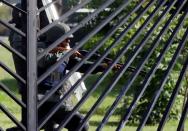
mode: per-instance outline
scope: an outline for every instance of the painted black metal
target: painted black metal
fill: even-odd
[[[70,74],[71,76],[71,72],[75,72],[76,70],[77,69],[91,56],[94,52],[95,51],[100,48],[100,47],[104,42],[103,40],[98,46],[93,48],[93,51],[92,51],[86,55],[86,57],[78,64],[80,65],[76,65],[67,75],[68,75]],[[83,81],[83,77],[82,80],[79,80],[79,82],[77,82],[75,86],[73,86],[73,88],[67,93],[68,95],[74,91],[77,86],[76,85],[77,85],[81,82],[80,81]],[[83,41],[81,41],[78,45],[81,43],[85,43],[88,38],[92,37],[91,36],[89,33],[85,38],[87,39],[85,40],[84,38]],[[96,65],[95,63],[95,67],[87,71],[91,72],[90,73],[86,73],[86,74],[85,76],[90,74],[97,65],[99,64],[99,61]],[[111,32],[111,29],[109,32],[111,36],[115,30],[113,28]],[[115,15],[111,15],[107,18],[111,20],[114,16]],[[62,103],[65,98],[66,100],[67,95],[65,93],[65,95],[62,99]],[[121,6],[120,10],[122,10],[122,7],[124,7],[129,3],[125,4],[122,6]],[[104,22],[100,22],[103,24],[101,25],[104,25],[106,20]],[[62,82],[66,80],[67,79],[63,79],[61,83],[64,83]],[[51,115],[54,113],[49,113],[49,115]],[[50,91],[50,93],[54,92],[55,91]],[[99,27],[95,29],[101,28],[102,27]],[[65,76],[65,78],[69,78],[67,77]],[[39,106],[41,105],[39,102]],[[59,108],[54,109],[56,110]],[[119,24],[116,25],[119,26]],[[113,13],[116,14],[118,13]],[[97,31],[92,31],[95,32]],[[63,84],[58,84],[61,85]],[[140,3],[139,5],[141,5]],[[57,87],[59,87],[58,85]],[[117,27],[116,28],[117,30]],[[105,39],[106,41],[106,38]]]
[[[67,94],[64,94],[66,95],[62,98],[62,102],[65,98],[66,100],[67,95],[68,94],[69,94],[73,92],[75,89],[80,83],[82,81],[92,72],[93,69],[94,71],[94,68],[99,64],[95,64],[95,66],[90,69],[90,70],[87,70],[90,72],[85,73],[84,77],[81,78],[83,79],[81,79],[74,85],[72,89],[69,89],[71,90],[67,92]],[[124,21],[121,21],[118,25],[117,23],[117,27],[115,27],[116,30],[118,26],[122,25],[126,21],[128,17],[124,17],[126,18],[122,20]],[[79,102],[83,103],[83,100],[84,102],[89,95],[88,94],[91,94],[91,90],[90,92],[89,90],[90,93],[87,93],[87,95],[88,96],[83,98],[85,99],[83,99]],[[116,31],[113,29],[109,31],[110,35],[111,35]],[[92,51],[92,52],[97,50],[99,47],[96,48],[95,46]],[[80,64],[79,62],[79,65],[84,64],[82,63],[86,60],[84,58],[83,60]],[[104,43],[105,42],[106,38],[100,42]],[[66,120],[68,121],[68,119],[72,118],[70,117],[69,116]],[[90,54],[87,55],[87,57],[91,54],[92,55],[90,51]],[[101,60],[97,62],[97,63],[101,62],[102,58]],[[78,110],[78,108],[77,108],[73,111]],[[134,9],[136,9],[140,6],[136,6],[138,7]],[[72,71],[71,69],[70,73]],[[91,88],[94,89],[96,88]],[[50,112],[49,114],[51,114]],[[101,46],[101,43],[100,44]]]
[[[0,24],[1,24],[14,31],[21,35],[21,36],[25,37],[26,35],[26,34],[15,27],[7,22],[7,21],[0,20]]]
[[[55,21],[40,31],[38,32],[38,36],[42,35],[42,34],[51,28],[59,22],[66,18],[72,14],[77,10],[85,5],[90,2],[91,2],[91,0],[87,0],[81,3],[81,4],[76,6],[71,10],[67,12],[58,19],[60,20]],[[88,22],[87,20],[86,24]]]
[[[8,89],[8,87],[1,82],[0,83],[0,88],[6,93],[19,105],[23,108],[26,108],[26,105],[21,101],[12,93],[10,89]]]
[[[20,12],[26,15],[27,13],[27,12],[13,5],[7,1],[3,0],[0,1],[5,4],[7,4],[5,5],[12,7],[10,8],[15,9]]]
[[[84,1],[78,5],[77,5],[73,8],[61,16],[60,19],[62,20],[68,17],[72,14],[77,10],[81,8],[90,2],[92,1],[90,0],[86,0]],[[45,8],[49,7],[49,6],[58,2],[59,1],[61,0],[56,0],[50,3],[45,6],[44,6],[37,11],[40,12],[44,10],[45,10]],[[39,32],[38,35],[42,34],[42,32]]]
[[[9,88],[1,82],[0,83],[0,87],[1,91],[3,91],[19,105],[21,108],[26,109],[26,104],[19,100]],[[25,131],[26,130],[26,126],[22,123],[15,117],[1,104],[0,107],[0,109],[6,116],[12,120],[12,122],[23,130]],[[0,67],[6,71],[9,74],[13,77],[18,81],[22,83],[22,84],[26,84],[26,80],[24,80],[21,76],[17,74],[11,69],[6,65],[5,65],[3,61],[0,61]],[[0,45],[18,57],[18,58],[22,59],[26,61],[26,57],[24,56],[20,53],[11,47],[5,42],[4,43],[1,39],[0,44]],[[19,29],[18,29],[9,23],[8,21],[0,20],[0,23],[6,27],[24,37],[27,35],[24,32]],[[13,8],[14,8],[20,12],[22,12],[23,14],[27,14],[24,11],[12,5],[6,1],[4,1],[2,0],[1,2]]]
[[[117,98],[113,105],[111,107],[113,108],[110,108],[108,113],[107,114],[109,115],[106,116],[105,114],[104,121],[105,122],[107,120],[110,115],[112,115],[113,109],[114,111],[116,107],[118,102],[122,97],[125,93],[126,91],[127,93],[128,88],[124,88],[126,89],[124,91],[122,87],[121,95],[117,97]],[[134,73],[132,76],[134,79],[131,79],[131,81],[129,80],[127,84],[130,85],[132,84],[133,80],[137,77],[138,74]],[[134,56],[137,52],[137,51],[133,53],[130,57],[131,60],[133,58],[134,60]],[[117,74],[117,77],[121,77],[121,75],[119,74]],[[151,34],[151,32],[147,32],[149,33],[145,36],[149,36],[147,35]],[[129,63],[125,63],[125,68],[128,64]],[[150,53],[153,51],[151,49],[148,51],[151,51]],[[146,57],[143,62],[147,60]],[[156,22],[158,25],[159,22],[160,21]],[[150,47],[156,47],[154,45]],[[140,64],[138,67],[142,67]],[[149,53],[150,52],[146,53],[146,54],[150,54]],[[139,70],[136,72],[139,73]],[[121,74],[123,71],[120,71]],[[114,84],[110,84],[108,85],[112,85]],[[145,42],[145,40],[142,41]],[[113,80],[112,80],[113,82],[115,81]],[[140,48],[139,46],[138,49]],[[104,93],[106,92],[105,90]],[[99,127],[98,130],[100,129]]]
[[[24,56],[19,52],[13,48],[7,45],[7,44],[0,40],[0,45],[1,45],[15,55],[16,55],[20,58],[26,61],[26,57]]]
[[[121,6],[121,8],[120,8],[116,11],[113,12],[113,14],[111,14],[108,18],[101,22],[101,24],[97,26],[98,27],[91,32],[85,37],[74,47],[73,48],[74,51],[79,49],[79,48],[85,44],[85,41],[86,43],[89,39],[90,38],[93,36],[109,22],[123,10],[123,7],[127,5],[128,4],[126,1],[125,5]],[[71,53],[69,54],[68,54],[65,56],[47,71],[47,73],[46,73],[39,78],[38,83],[39,83],[43,80],[53,71],[59,66],[62,62],[63,61],[72,55]]]
[[[157,92],[153,94],[156,94],[153,98],[149,106],[148,105],[148,109],[147,111],[143,117],[143,119],[142,119],[140,124],[138,128],[138,130],[142,130],[142,129],[146,122],[156,102],[159,97],[160,94],[163,89],[165,83],[167,79],[170,72],[173,68],[179,55],[185,44],[188,37],[188,28],[187,31],[186,31],[184,36],[175,53],[170,63],[169,64],[168,69],[166,71],[164,76],[161,81],[159,88],[159,90],[155,91]]]
[[[157,130],[160,131],[162,130],[164,126],[167,121],[167,119],[169,115],[171,109],[174,103],[176,96],[177,98],[178,93],[181,88],[181,83],[184,78],[184,77],[186,73],[186,71],[188,67],[188,59],[187,59],[178,78],[178,80],[171,96],[168,104],[164,113],[163,118],[162,118]],[[185,112],[181,114],[185,114],[183,115],[186,116],[185,113]],[[182,131],[181,130],[183,129],[180,130],[180,126],[178,130]],[[186,106],[185,107],[186,109]]]
[[[119,124],[118,130],[126,123],[136,105],[136,103],[140,98],[143,94],[151,79],[154,74],[155,73],[158,66],[157,66],[161,61],[162,59],[162,55],[166,52],[168,47],[170,44],[170,43],[164,48],[164,52],[161,53],[161,59],[159,56],[158,58],[158,62],[156,62],[155,66],[152,68],[146,77],[144,82],[143,83],[142,87],[141,85],[142,89],[141,87],[142,90],[137,93],[139,95],[135,95],[137,96],[133,101],[131,104],[131,106],[129,107],[127,112],[123,118],[120,123],[122,124],[120,126]],[[164,27],[163,29],[158,36],[154,42],[155,43],[159,43],[160,39],[160,38],[165,32],[167,30],[169,25],[172,20],[177,14],[178,12],[176,14],[172,14],[167,23]],[[173,36],[170,37],[173,38]],[[177,29],[176,30],[177,32]]]
[[[0,65],[2,69],[3,68],[6,72],[7,70],[7,74],[8,73],[13,76],[13,77],[19,81],[24,84],[26,84],[26,82],[21,76],[17,74],[13,71],[7,66],[3,63],[0,61]]]
[[[61,0],[56,0],[54,1],[53,1],[38,9],[37,13],[41,13],[43,11],[47,8],[54,4],[55,4]]]
[[[97,108],[102,101],[113,88],[118,81],[121,77],[123,74],[127,69],[131,63],[133,61],[130,59],[134,59],[134,54],[136,57],[136,53],[134,53],[130,55],[129,60],[126,61],[123,66],[121,70],[119,70],[115,77],[114,77],[112,81],[109,85],[105,90],[98,100],[95,104],[90,111],[86,116],[86,117],[83,121],[82,127],[85,123],[86,123],[87,120],[93,113]],[[158,10],[154,10],[152,14],[153,15],[150,15],[144,23],[138,30],[134,35],[128,42],[126,46],[123,48],[122,49],[117,56],[116,60],[117,59],[120,59],[127,50],[132,43],[133,45],[133,43],[138,36],[142,30],[143,29],[145,28],[156,12]],[[148,5],[148,7],[151,6],[151,2],[152,3],[151,1]],[[79,130],[81,130],[82,126],[81,128],[80,126]],[[138,53],[137,50],[136,48],[136,52]],[[148,35],[145,36],[148,37]],[[112,111],[114,110],[109,110]],[[137,76],[136,74],[135,76]],[[115,107],[114,105],[113,107]]]
[[[91,20],[97,16],[97,15],[111,4],[115,1],[114,0],[111,0],[107,1],[102,5],[94,12],[90,15],[85,18],[75,27],[71,29],[71,30],[61,37],[47,48],[47,49],[44,50],[43,53],[39,54],[38,58],[37,56],[38,60],[39,60],[45,55],[52,49],[56,47],[60,42],[64,40],[69,36],[85,25]],[[42,29],[41,31],[42,33],[40,33],[40,35],[42,34],[46,31],[53,27],[53,26],[62,20],[60,17],[59,20],[53,22],[52,24],[48,25],[50,27],[46,27],[43,32],[42,32]],[[77,49],[74,49],[70,51],[66,56],[67,57],[68,57]]]
[[[87,78],[85,77],[88,76],[94,69],[104,58],[104,56],[105,58],[107,54],[110,50],[111,49],[115,46],[115,44],[119,43],[116,41],[114,44],[114,46],[111,46],[105,54],[106,55],[101,56],[100,61],[99,61],[96,63],[95,63],[93,67],[89,70],[88,71],[84,76],[83,78]],[[69,96],[71,92],[74,92],[72,91],[76,88],[75,87],[71,89],[69,89],[71,90],[66,93],[68,94],[65,94],[63,98],[61,100],[63,101],[65,99],[67,99],[65,98]],[[115,64],[114,61],[110,67],[111,68],[107,70],[109,71],[105,74],[106,76]],[[78,80],[80,81],[75,84],[78,86],[79,82],[83,80],[82,78],[81,80]],[[53,92],[51,91],[50,91],[49,94]],[[103,78],[104,80],[105,75]],[[123,37],[122,35],[121,38]],[[101,80],[103,79],[98,79]],[[59,85],[61,85],[60,83]],[[94,87],[93,89],[95,89]],[[124,33],[125,35],[125,32]],[[60,104],[59,105],[60,107]],[[56,109],[57,111],[57,108]]]
[[[37,8],[37,0],[34,0],[30,1],[30,0],[26,2],[28,2],[27,9],[28,13],[27,18],[27,131],[37,131],[38,120],[37,113],[37,83],[36,85],[37,79],[37,39],[37,16],[36,6]]]
[[[184,125],[188,112],[188,99],[185,105],[184,109],[181,116],[177,130],[178,131],[183,131],[184,127]]]
[[[156,62],[155,66],[152,68],[146,77],[144,82],[143,83],[141,90],[136,94],[139,94],[135,96],[137,96],[133,101],[131,104],[131,105],[128,109],[125,115],[121,121],[120,124],[118,128],[118,130],[121,129],[123,125],[125,125],[132,112],[136,105],[136,104],[141,97],[145,91],[152,77],[156,71],[157,67],[157,65],[161,62],[162,58],[162,56],[159,60],[158,58],[158,62]],[[168,20],[166,24],[163,28],[159,35],[157,37],[154,41],[154,43],[159,44],[160,40],[160,38],[167,30],[171,22],[175,17],[178,13],[177,11],[176,13],[171,15],[171,16]],[[160,53],[162,54],[166,53],[164,52]],[[166,50],[167,49],[163,50],[166,51]],[[169,45],[168,43],[167,45]]]
[[[119,131],[123,129],[135,108],[137,103],[143,95],[151,81],[152,78],[155,74],[159,65],[164,58],[165,54],[173,43],[177,34],[182,28],[186,28],[183,38],[181,38],[178,46],[160,82],[158,89],[154,94],[151,102],[148,106],[147,110],[140,121],[137,130],[142,131],[155,105],[174,66],[181,52],[186,44],[188,37],[188,31],[187,27],[183,27],[184,22],[187,18],[188,8],[184,8],[188,1],[186,0],[182,0],[182,4],[177,9],[172,11],[172,7],[177,4],[177,0],[170,0],[167,5],[166,1],[151,0],[144,7],[143,5],[146,1],[142,0],[131,10],[126,14],[116,23],[112,27],[98,43],[91,49],[87,53],[82,60],[71,69],[62,79],[60,83],[46,94],[42,100],[37,101],[37,86],[59,66],[64,60],[68,58],[77,50],[83,46],[86,42],[100,31],[125,9],[126,9],[133,0],[123,0],[121,5],[117,9],[113,10],[111,14],[102,21],[80,41],[62,58],[48,69],[44,74],[37,78],[37,62],[62,41],[85,25],[91,20],[95,18],[98,14],[111,5],[116,0],[106,0],[101,6],[88,16],[83,19],[79,24],[53,43],[40,54],[37,55],[37,38],[56,25],[57,23],[73,14],[77,10],[85,6],[91,2],[91,0],[86,0],[77,5],[63,15],[57,20],[38,31],[37,22],[37,14],[45,10],[46,8],[61,0],[56,0],[37,10],[37,0],[23,0],[22,5],[23,9],[20,9],[12,5],[8,2],[4,0],[1,0],[2,3],[28,16],[25,25],[25,29],[18,29],[6,21],[0,19],[0,24],[16,32],[20,35],[24,37],[24,39],[27,44],[27,58],[4,42],[0,40],[0,45],[10,52],[27,62],[27,79],[25,80],[13,71],[0,60],[0,67],[20,82],[27,85],[27,102],[20,101],[7,86],[0,82],[0,88],[22,108],[27,109],[27,113],[26,117],[27,121],[26,125],[18,121],[0,102],[0,109],[6,115],[19,127],[23,130],[32,131],[37,131],[41,129],[57,111],[65,100],[72,94],[82,81],[86,80],[93,71],[122,40],[125,36],[135,25],[142,17],[147,12],[157,3],[157,5],[131,38],[124,45],[109,65],[99,77],[96,81],[75,106],[72,111],[65,116],[57,129],[59,131],[70,121],[73,116],[82,106],[89,97],[97,88],[123,56],[135,42],[145,29],[153,20],[156,15],[158,18],[146,33],[143,38],[132,51],[128,56],[126,61],[122,65],[121,69],[115,73],[114,77],[101,94],[98,99],[88,111],[78,127],[74,130],[81,131],[83,127],[89,120],[101,104],[113,89],[119,80],[128,69],[142,50],[147,44],[147,42],[155,31],[164,20],[167,14],[171,14],[160,32],[153,41],[153,43],[149,46],[145,55],[140,61],[120,91],[116,99],[111,105],[104,115],[103,119],[99,124],[96,130],[101,131],[115,111],[119,103],[126,94],[136,80],[156,48],[159,46],[161,39],[168,30],[171,23],[181,11],[182,15],[179,18],[175,28],[173,29],[169,38],[166,42],[158,57],[156,59],[155,63],[144,77],[144,81],[141,83],[141,87],[135,96],[132,102],[119,122],[116,130]],[[118,29],[122,27],[125,23],[129,23],[120,33],[117,37],[115,37],[112,43],[94,63],[83,75],[65,94],[60,101],[56,103],[50,111],[44,117],[38,124],[38,110],[69,78],[76,71],[106,43],[109,38],[113,36]],[[181,87],[181,83],[187,71],[188,59],[187,58],[179,75],[177,82],[157,130],[160,131],[162,130],[168,118],[171,109]],[[177,130],[182,131],[188,111],[188,99],[182,113]],[[134,13],[138,15],[130,22],[127,22]],[[184,12],[182,14],[182,8]]]
[[[126,84],[125,88],[124,89],[123,91],[123,87],[120,95],[121,96],[118,96],[116,100],[108,111],[108,112],[105,116],[101,124],[98,129],[99,131],[107,121],[110,115],[112,114],[121,98],[122,98],[122,96],[126,94],[126,93],[129,89],[132,84],[137,77],[140,72],[140,71],[143,67],[145,63],[146,63],[148,59],[152,54],[154,50],[159,43],[158,42],[154,42],[148,50],[149,51],[145,54],[147,54],[144,58],[142,62],[141,62],[136,70],[132,75]],[[146,42],[150,36],[153,32],[155,28],[159,25],[161,20],[169,10],[170,8],[168,10],[164,11],[160,17],[159,19],[158,17],[158,21],[156,21],[152,28],[151,28],[145,36],[143,40],[141,42],[138,47],[135,48],[135,52],[134,50],[132,56],[131,54],[128,60],[128,63],[126,61],[126,66],[130,63],[131,59],[134,59],[138,53],[138,52],[142,47],[143,49],[144,44],[146,44]],[[157,41],[161,35],[162,34],[159,34],[157,38],[158,38]],[[117,75],[118,77],[120,76],[118,75]],[[161,3],[160,5],[162,5]]]
[[[12,121],[19,127],[25,131],[26,130],[25,126],[16,119],[8,110],[9,109],[7,109],[1,104],[0,103],[0,108]]]
[[[128,25],[128,26],[117,40],[109,47],[103,55],[101,55],[101,57],[98,61],[97,59],[97,63],[94,64],[93,67],[89,68],[91,69],[87,72],[85,74],[83,77],[88,75],[96,68],[97,64],[98,66],[102,60],[107,56],[111,49],[115,47],[118,43],[119,41],[120,43],[121,39],[123,39],[124,36],[134,24],[135,23],[137,22],[142,15],[143,14],[148,10],[145,10],[138,15],[140,17],[135,18],[132,23]],[[62,85],[63,81],[59,84],[58,84],[56,88],[55,87],[53,91],[50,91],[48,96],[48,93],[47,95],[46,101],[55,91],[56,90]],[[68,56],[72,55],[68,53],[59,61],[62,61],[67,58],[67,54]],[[111,65],[109,70],[107,71],[109,72],[118,60],[117,59],[115,63],[114,61]],[[79,48],[81,44],[85,44],[83,43],[81,43],[75,46],[76,49],[74,49],[74,46],[73,48],[74,50],[78,49],[78,46]],[[53,70],[58,67],[57,66],[56,64],[56,67],[53,68]],[[42,102],[45,100],[40,101]],[[100,80],[102,80],[101,77]],[[40,103],[39,106],[41,105]],[[89,72],[91,72],[89,73],[87,73]],[[84,80],[83,78],[82,80]],[[79,84],[78,82],[77,84]],[[60,65],[60,62],[59,63]],[[107,76],[107,73],[106,74]],[[40,78],[39,79],[40,81]]]

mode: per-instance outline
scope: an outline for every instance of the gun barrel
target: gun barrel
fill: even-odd
[[[91,59],[95,59],[95,60],[101,57],[102,56],[98,53],[94,53],[91,58]],[[86,56],[89,52],[90,51],[84,50],[79,50],[80,53],[84,56]],[[112,63],[113,61],[113,59],[111,58],[104,58],[104,62],[107,63]],[[128,71],[133,72],[137,69],[136,68],[131,66],[129,66],[128,69]],[[148,73],[146,71],[142,71],[141,70],[140,75],[144,76]],[[119,65],[123,66],[123,64],[121,63],[116,63]]]

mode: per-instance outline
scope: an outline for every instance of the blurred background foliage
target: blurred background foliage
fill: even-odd
[[[188,26],[188,19],[186,19],[183,26],[176,36],[173,43],[170,48],[165,55],[165,56],[158,68],[149,85],[145,93],[138,103],[136,108],[133,113],[130,119],[130,124],[137,124],[141,118],[143,114],[147,109],[147,105],[151,100],[153,96],[155,91],[158,89],[161,78],[164,76],[164,73],[185,31]],[[158,101],[153,111],[148,120],[147,124],[155,124],[159,122],[165,109],[174,88],[179,74],[186,57],[188,53],[188,43],[183,50],[173,70],[166,83]],[[131,10],[141,1],[139,0],[133,0],[124,10],[107,25],[98,33],[87,42],[82,48],[89,51],[106,35],[108,31],[116,25],[122,18],[126,17]],[[128,32],[121,41],[116,47],[112,49],[108,56],[110,58],[115,58],[119,51],[125,46],[138,30],[152,12],[157,5],[156,3],[139,19]],[[143,71],[148,72],[155,63],[156,59],[172,33],[173,30],[176,26],[179,19],[182,15],[181,12],[171,23],[170,27],[165,35],[161,36],[159,45],[154,52],[145,65]],[[125,95],[117,109],[115,114],[119,114],[122,116],[131,103],[133,99],[137,94],[145,77],[140,75],[135,81],[133,85],[129,91],[127,95]],[[108,11],[103,11],[84,27],[85,35],[93,29],[122,4],[123,0],[117,0],[112,4],[110,5]],[[149,48],[165,24],[165,23],[171,15],[169,12],[161,22],[157,29],[152,33],[151,37],[147,40],[147,44],[143,48],[131,65],[132,66],[137,67],[138,63],[142,61]],[[137,12],[133,13],[126,23],[117,30],[114,35],[109,38],[105,43],[98,51],[99,54],[103,54],[112,43],[116,40],[123,30],[125,30],[138,14],[138,13],[144,9],[148,2],[147,2],[137,10]],[[183,103],[186,90],[188,84],[185,79],[181,85],[182,87],[176,100],[172,110],[171,110],[169,118],[172,119],[179,119],[182,108]],[[119,63],[125,63],[128,58],[132,55],[133,51],[138,44],[142,41],[146,34],[153,25],[158,19],[161,12],[159,12],[142,32],[125,54],[120,59]],[[116,93],[118,94],[120,90],[130,77],[132,73],[130,72],[125,72],[123,76],[119,81],[116,86]],[[10,19],[10,14],[11,10],[5,6],[0,6],[0,19]],[[84,8],[91,9],[97,9],[105,0],[94,0]],[[109,84],[115,73],[111,72],[106,80],[101,84],[101,88],[105,87]],[[66,1],[69,9],[75,5],[83,1],[81,0],[70,0]],[[88,81],[87,86],[89,88],[91,84],[95,80],[96,76],[91,76]],[[104,113],[110,107],[106,107],[103,111],[99,111]],[[0,27],[0,33],[5,31],[2,31],[4,27]],[[163,7],[162,11],[163,10],[167,7]]]
[[[188,19],[185,20],[183,27],[179,31],[174,39],[174,41],[165,55],[149,85],[146,91],[138,103],[136,108],[133,113],[130,119],[130,124],[137,124],[141,118],[143,114],[147,109],[148,105],[152,98],[154,94],[154,92],[158,90],[161,78],[163,78],[165,70],[166,70],[171,59],[179,43],[182,38],[184,33],[188,26]],[[147,124],[157,124],[161,119],[168,102],[176,83],[179,76],[180,71],[188,53],[188,45],[187,43],[179,57],[178,61],[175,66],[168,79],[154,109],[149,118]],[[88,42],[83,48],[90,51],[92,47],[103,38],[108,31],[113,27],[133,9],[137,5],[139,1],[135,0],[115,18],[101,31],[91,39]],[[108,57],[115,58],[118,53],[127,43],[131,39],[148,17],[152,12],[157,5],[158,4],[154,4],[140,19],[130,30],[116,47],[112,49]],[[144,67],[144,71],[148,72],[155,63],[156,59],[159,55],[162,49],[170,37],[178,22],[180,17],[182,16],[182,11],[171,23],[169,28],[166,34],[160,37],[160,43]],[[136,67],[140,61],[142,61],[148,50],[151,45],[154,41],[169,18],[172,14],[173,10],[177,10],[175,6],[165,17],[154,32],[149,39],[146,44],[133,62],[132,66]],[[188,86],[188,84],[185,79],[185,78],[182,83],[180,92],[176,99],[175,103],[170,113],[169,119],[176,119],[176,120],[180,118],[180,113],[182,112],[182,108],[184,100],[185,93]],[[121,107],[120,110],[116,110],[116,113],[123,114],[129,106],[133,99],[137,95],[137,91],[141,86],[142,81],[143,83],[144,77],[140,76],[134,83],[129,92],[124,98],[121,103]],[[136,16],[137,16],[139,12],[143,10],[148,3],[147,1],[143,6],[138,9],[136,13],[133,13],[126,23],[118,29],[114,35],[108,39],[106,43],[98,51],[99,54],[103,54],[106,50],[120,34],[123,30],[127,28],[129,23],[131,23]],[[119,61],[121,63],[125,63],[128,58],[132,55],[134,49],[145,36],[146,34],[160,16],[161,12],[159,12],[142,32],[140,36],[136,40],[133,44]],[[105,11],[99,14],[99,16],[94,19],[92,24],[88,25],[90,28],[95,27],[105,18],[110,14],[122,4],[122,0],[117,0],[109,7],[111,11],[107,12]],[[121,85],[120,88],[122,88],[123,84],[127,80],[130,73],[126,72],[117,85]],[[88,7],[96,8],[101,4],[96,2],[95,4],[92,4]],[[162,7],[164,8],[160,10],[163,10],[167,7]]]

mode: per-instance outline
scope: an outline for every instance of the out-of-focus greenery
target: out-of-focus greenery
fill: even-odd
[[[146,110],[147,110],[148,106],[156,92],[159,88],[159,84],[163,77],[171,59],[177,48],[188,26],[188,19],[186,19],[181,28],[176,35],[172,44],[167,52],[166,52],[162,61],[158,67],[156,72],[148,86],[146,91],[138,103],[136,108],[133,112],[133,114],[130,119],[130,124],[134,124],[138,123]],[[179,76],[180,71],[188,53],[188,44],[186,44],[173,69],[170,74],[162,92],[147,122],[149,124],[154,124],[158,123],[161,119],[163,113],[166,108],[168,102],[176,83]],[[143,69],[147,72],[154,66],[157,58],[167,42],[171,38],[172,32],[176,27],[179,20],[183,13],[179,13],[172,21],[165,35],[161,36],[159,40],[159,44],[145,65]],[[134,24],[121,41],[111,51],[108,56],[111,58],[115,58],[118,53],[129,41],[135,34],[153,11],[156,6],[154,5],[141,17],[139,21]],[[112,20],[110,24],[91,39],[88,42],[83,48],[89,50],[90,50],[104,37],[107,32],[119,22],[121,18],[123,18],[132,10],[134,6],[138,4],[136,0],[132,4],[127,7],[122,13]],[[148,54],[148,50],[166,23],[168,19],[172,14],[174,10],[171,10],[170,13],[166,14],[164,19],[160,20],[160,23],[153,33],[149,33],[150,37],[146,42],[147,44],[143,47],[141,51],[131,65],[137,67],[139,63],[143,61],[144,56]],[[124,64],[128,58],[134,55],[133,51],[135,48],[142,40],[154,24],[159,18],[162,12],[165,8],[164,6],[161,10],[142,31],[138,38],[134,41],[127,51],[121,58],[119,62]],[[102,54],[107,50],[107,49],[116,39],[120,35],[122,31],[126,29],[128,26],[138,14],[141,11],[146,7],[148,3],[146,3],[135,13],[133,13],[126,23],[118,29],[114,35],[108,39],[102,47],[97,51]],[[123,113],[129,106],[133,99],[137,94],[141,87],[143,80],[144,82],[144,77],[139,77],[134,83],[130,90],[130,93],[126,94],[121,103],[123,108],[117,113]],[[185,95],[185,91],[188,85],[184,80],[181,86],[181,89],[177,97],[174,105],[170,113],[169,119],[180,119],[180,114],[182,110],[183,100]],[[95,21],[91,27],[97,27],[95,26],[103,20],[100,18],[104,18],[110,14],[102,12],[95,20]],[[130,75],[127,71],[124,74],[125,77],[120,80],[119,83],[125,83]],[[116,9],[120,4],[112,4],[112,10]],[[176,9],[175,7],[172,9]]]
[[[159,84],[170,61],[185,31],[188,26],[188,19],[186,19],[183,26],[176,36],[173,43],[165,55],[163,60],[159,66],[148,87],[145,93],[139,102],[138,101],[137,107],[134,111],[130,119],[130,124],[137,124],[146,110],[149,102],[151,102],[152,97],[156,94],[153,93],[158,90]],[[158,123],[161,118],[164,111],[177,81],[178,76],[183,64],[185,60],[185,56],[188,54],[187,43],[186,46],[179,57],[178,61],[175,66],[164,87],[164,89],[159,98],[154,109],[149,118],[148,123],[150,124],[154,124]],[[135,0],[119,15],[116,17],[96,35],[85,44],[84,49],[90,50],[106,35],[109,30],[113,27],[133,9],[137,5],[139,0]],[[123,39],[111,51],[108,56],[111,58],[115,58],[119,51],[125,46],[138,30],[148,17],[156,6],[152,6],[131,28],[125,35]],[[167,31],[164,35],[160,37],[160,43],[152,55],[149,60],[145,65],[143,70],[147,72],[151,69],[160,53],[162,49],[170,37],[170,36],[175,28],[179,19],[183,15],[179,14],[171,23],[171,24]],[[140,75],[135,81],[133,85],[127,94],[123,98],[114,114],[117,115],[123,115],[135,96],[136,96],[141,87],[141,85],[144,80],[144,76]],[[109,109],[110,105],[117,96],[121,89],[126,83],[133,73],[125,72],[122,78],[118,82],[113,91],[111,92],[104,105],[96,111],[96,114],[103,114]],[[151,45],[158,35],[167,21],[171,15],[169,12],[161,22],[155,31],[151,34],[150,39],[147,40],[146,44],[131,65],[137,67],[138,65],[143,59]],[[118,29],[114,35],[112,35],[98,51],[102,55],[112,43],[116,40],[123,30],[125,30],[128,26],[138,14],[141,11],[146,7],[148,3],[146,3],[138,9],[137,12],[133,13],[126,23]],[[133,51],[138,44],[142,41],[146,34],[158,19],[161,12],[154,17],[148,26],[144,28],[138,38],[133,43],[129,48],[126,53],[122,56],[119,62],[124,64],[128,58],[133,56]],[[188,85],[184,80],[182,86],[182,87],[176,100],[172,110],[170,113],[170,119],[179,119],[180,114],[182,110],[183,98],[185,90]],[[116,9],[121,4],[122,0],[118,0],[110,6],[110,11],[107,12],[105,11],[101,13],[90,23],[88,25],[89,28],[93,28]],[[99,97],[99,93],[103,91],[105,87],[108,87],[115,73],[111,73],[107,79],[99,86],[99,90],[88,101],[89,104],[86,103],[81,112],[85,113],[91,105],[89,105],[98,99],[95,98]],[[91,4],[87,5],[88,8],[97,8],[103,1],[96,0]],[[92,77],[86,81],[86,83],[88,88],[96,80]],[[8,16],[3,14],[5,13],[0,13],[1,17],[5,17]],[[93,77],[99,77],[98,75]],[[93,99],[93,101],[89,101]]]

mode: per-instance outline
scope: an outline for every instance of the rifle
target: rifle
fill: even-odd
[[[90,59],[94,59],[95,60],[101,57],[102,56],[98,53],[94,53]],[[106,59],[105,57],[103,62],[108,63],[112,63],[113,61],[113,59],[109,58],[106,57]],[[79,50],[79,53],[83,55],[84,56],[88,55],[86,54],[90,52],[86,50]],[[135,67],[129,66],[128,69],[129,72],[133,72],[137,69]],[[148,73],[146,71],[142,71],[141,70],[140,75],[144,76]],[[118,65],[122,67],[124,65],[122,63],[118,63],[115,65]]]

